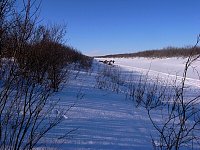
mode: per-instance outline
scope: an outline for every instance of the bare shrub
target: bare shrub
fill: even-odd
[[[22,75],[18,67],[12,59],[6,63],[4,63],[4,67],[0,70],[5,72],[1,77],[1,84],[0,99],[1,97],[0,104],[0,117],[1,121],[0,128],[0,139],[1,137],[0,148],[2,149],[6,149],[10,147],[9,149],[31,149],[36,146],[36,144],[48,131],[59,123],[62,119],[62,115],[57,116],[53,118],[51,113],[55,106],[56,105],[48,105],[48,98],[53,92],[49,87],[45,80],[40,84],[37,83],[32,76],[28,76],[25,80],[23,73]]]
[[[191,51],[191,54],[187,60],[184,71],[182,79],[180,83],[181,84],[177,83],[177,80],[171,85],[155,82],[153,84],[145,82],[138,83],[143,86],[138,86],[135,91],[134,95],[136,103],[146,109],[150,120],[157,132],[158,137],[153,137],[152,140],[154,149],[167,149],[169,150],[174,149],[178,150],[184,147],[191,148],[198,145],[200,136],[199,130],[200,124],[200,108],[199,110],[200,100],[199,89],[195,92],[195,96],[191,97],[186,97],[187,92],[189,88],[186,84],[187,73],[193,62],[197,61],[200,57],[200,55],[193,55],[193,51]],[[154,118],[154,114],[159,114],[161,118]],[[197,41],[195,48],[199,42],[199,35]]]
[[[124,82],[124,80],[122,76],[120,68],[112,66],[105,65],[104,64],[102,69],[101,67],[96,77],[96,87],[100,89],[109,89],[115,92],[119,93],[120,91],[120,86],[123,86]]]
[[[53,93],[59,90],[61,84],[67,80],[69,76],[69,69],[68,65],[74,63],[79,63],[88,61],[87,57],[76,51],[74,49],[64,45],[62,41],[65,31],[61,26],[53,26],[49,27],[41,26],[36,26],[37,17],[37,13],[39,6],[35,6],[37,0],[32,0],[22,1],[24,7],[21,11],[17,12],[13,7],[15,0],[2,0],[0,3],[0,16],[2,20],[0,20],[0,48],[1,54],[0,61],[1,59],[0,72],[0,149],[32,149],[36,147],[38,142],[46,136],[44,135],[56,126],[63,120],[63,115],[69,110],[59,110],[59,113],[53,113],[56,107],[58,102],[51,102],[50,97]]]
[[[10,22],[7,20],[8,16],[10,16],[12,13],[12,9],[15,2],[15,0],[1,0],[0,5],[0,55],[2,58],[2,52],[4,49],[6,44],[7,32],[7,31],[10,26]]]

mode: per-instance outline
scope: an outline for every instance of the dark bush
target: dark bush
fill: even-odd
[[[55,116],[53,113],[59,102],[55,100],[54,102],[50,101],[49,97],[59,89],[60,85],[66,81],[69,75],[68,72],[74,64],[79,64],[79,66],[89,66],[91,62],[89,57],[83,55],[76,50],[63,44],[62,42],[65,32],[65,28],[56,25],[48,27],[40,25],[38,27],[37,18],[37,12],[40,6],[36,6],[38,0],[25,0],[21,1],[23,9],[18,12],[14,6],[16,1],[17,0],[1,0],[0,3],[0,150],[15,149],[34,149],[39,141],[44,138],[46,133],[53,128],[63,120],[63,116],[69,110],[58,110],[61,112]]]

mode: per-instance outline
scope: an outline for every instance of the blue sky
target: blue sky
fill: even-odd
[[[66,43],[81,51],[83,53],[89,55],[100,55],[133,52],[150,49],[156,49],[171,46],[176,46],[178,47],[192,45],[195,43],[196,37],[200,32],[200,14],[199,10],[200,4],[200,0],[43,0],[40,15],[41,20],[42,18],[42,23],[49,24],[47,23],[66,24],[67,26]]]

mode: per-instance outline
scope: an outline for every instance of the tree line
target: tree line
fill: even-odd
[[[195,49],[192,47],[184,47],[180,48],[176,47],[170,47],[172,46],[161,49],[153,50],[147,50],[134,53],[118,54],[109,55],[103,56],[98,56],[96,57],[103,58],[109,57],[116,58],[120,58],[139,57],[156,58],[165,58],[176,57],[180,57],[187,58],[187,57],[196,55],[200,54],[200,47],[195,47]]]

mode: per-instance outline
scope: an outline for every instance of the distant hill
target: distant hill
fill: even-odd
[[[164,58],[168,57],[166,58],[173,57],[187,57],[191,55],[195,55],[200,54],[200,47],[193,48],[191,47],[178,48],[176,47],[168,47],[166,48],[154,50],[149,50],[133,53],[116,54],[111,55],[99,56],[97,57],[100,58],[105,58],[109,57],[116,58],[116,57],[118,58],[122,57],[126,58],[131,57],[141,57],[158,58]]]

